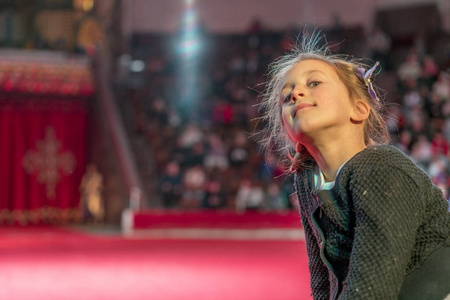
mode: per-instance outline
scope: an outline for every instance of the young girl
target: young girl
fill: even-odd
[[[397,148],[388,144],[388,133],[380,111],[382,106],[371,81],[373,72],[377,65],[368,70],[360,63],[347,57],[331,55],[326,47],[317,47],[319,39],[315,36],[303,42],[302,47],[278,59],[269,66],[269,79],[262,104],[265,112],[263,119],[268,123],[266,145],[270,149],[277,144],[291,161],[291,170],[295,175],[295,183],[305,235],[311,278],[311,286],[314,299],[443,299],[450,296],[450,215],[448,211],[448,202],[443,198],[441,190],[432,184],[428,176]]]

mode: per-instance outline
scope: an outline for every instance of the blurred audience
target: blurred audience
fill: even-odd
[[[166,54],[154,52],[148,60],[148,85],[138,102],[146,107],[145,120],[142,120],[141,107],[135,109],[136,130],[143,131],[154,150],[156,163],[159,170],[164,170],[160,175],[160,194],[164,207],[186,209],[235,209],[240,212],[252,209],[269,209],[274,210],[295,209],[295,201],[292,188],[292,176],[286,176],[283,161],[274,153],[265,156],[253,134],[259,126],[265,126],[258,119],[259,92],[263,89],[267,65],[292,45],[293,41],[284,34],[264,33],[260,21],[254,20],[248,34],[229,38],[217,36],[214,42],[217,46],[205,59],[201,83],[204,88],[199,95],[198,118],[187,120],[176,104],[177,95],[174,88],[176,80],[175,62]],[[390,64],[391,37],[377,28],[368,39],[372,58],[385,66],[376,79],[382,81],[385,75],[393,87],[386,96],[389,109],[386,119],[393,143],[424,169],[448,198],[450,179],[450,85],[449,74],[445,67],[450,63],[439,61],[413,44],[396,71],[386,66]],[[155,61],[159,62],[156,73],[153,66]]]

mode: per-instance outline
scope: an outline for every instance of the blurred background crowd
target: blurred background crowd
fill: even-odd
[[[151,145],[154,156],[155,169],[159,171],[157,189],[163,206],[169,208],[234,208],[238,210],[253,209],[289,209],[296,205],[292,194],[292,176],[287,175],[283,160],[274,153],[265,155],[258,142],[262,138],[256,133],[265,125],[259,122],[259,106],[269,63],[290,49],[294,43],[301,41],[302,36],[292,32],[273,33],[263,29],[256,23],[245,34],[229,36],[211,35],[207,40],[212,44],[201,71],[199,98],[195,113],[191,113],[188,108],[178,109],[177,102],[180,97],[174,89],[177,61],[166,52],[150,52],[151,45],[165,42],[165,38],[156,36],[136,36],[132,47],[134,58],[144,59],[146,67],[142,74],[142,86],[122,88],[123,98],[132,100],[132,107],[123,110],[130,130]],[[429,53],[425,45],[435,41],[419,35],[414,36],[412,45],[404,48],[401,54],[391,55],[392,38],[379,28],[367,34],[356,30],[347,30],[337,27],[324,30],[324,34],[333,51],[344,54],[363,53],[367,63],[381,62],[375,82],[381,87],[379,91],[386,104],[386,120],[391,136],[391,143],[398,147],[413,159],[434,181],[448,199],[450,182],[449,146],[450,136],[450,51],[447,43],[446,55],[438,58]]]
[[[207,20],[198,18],[195,1],[184,1],[185,10],[172,32],[156,29],[132,30],[125,37],[123,27],[134,20],[126,12],[146,11],[157,21],[159,7],[140,1],[78,1],[3,1],[0,5],[0,39],[3,48],[26,48],[33,55],[40,53],[66,53],[88,58],[93,73],[92,82],[97,86],[96,93],[87,104],[89,115],[87,165],[103,176],[94,189],[98,199],[100,190],[103,200],[102,218],[115,222],[124,207],[188,210],[208,209],[247,210],[279,210],[296,209],[291,177],[286,172],[285,162],[275,152],[266,154],[262,150],[258,133],[265,125],[260,119],[259,105],[269,64],[313,30],[320,30],[333,52],[360,57],[369,65],[380,62],[375,81],[387,107],[385,118],[391,134],[391,143],[406,153],[427,173],[449,199],[450,181],[450,39],[448,12],[450,8],[445,1],[410,3],[384,8],[371,7],[369,23],[345,22],[356,14],[333,12],[331,20],[324,25],[307,21],[288,26],[271,26],[265,17],[236,15],[237,20],[246,24],[240,31],[213,30]],[[128,174],[126,164],[135,166],[140,190],[134,189]],[[308,1],[302,1],[307,10],[301,12],[304,19],[317,8]],[[117,120],[112,117],[105,99],[111,98],[118,113]],[[12,95],[5,79],[2,83],[2,97]],[[109,66],[107,74],[99,72],[105,60]],[[13,210],[2,206],[5,215]],[[142,12],[140,18],[142,25],[146,19]],[[114,138],[115,131],[121,138]]]

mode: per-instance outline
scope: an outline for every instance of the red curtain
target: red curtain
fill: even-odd
[[[0,103],[0,223],[23,223],[32,222],[36,223],[69,220],[77,216],[80,195],[79,188],[82,176],[85,171],[87,160],[87,137],[88,115],[85,100],[49,99],[2,99]]]

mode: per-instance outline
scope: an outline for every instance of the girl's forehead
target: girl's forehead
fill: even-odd
[[[307,60],[303,60],[297,63],[290,69],[286,73],[284,77],[284,81],[288,81],[293,78],[300,76],[305,76],[309,75],[313,73],[322,73],[323,75],[337,78],[338,76],[336,71],[334,67],[327,62],[315,59],[309,59]]]
[[[305,72],[303,73],[314,71],[331,72],[335,72],[334,68],[327,62],[321,60],[313,59],[307,59],[296,63],[288,72],[288,73],[292,71],[301,72]]]

